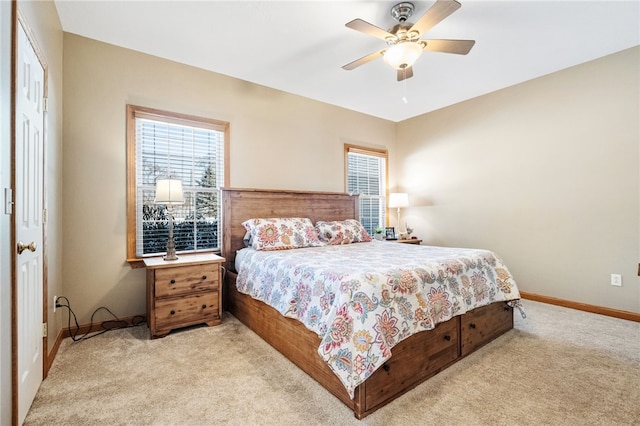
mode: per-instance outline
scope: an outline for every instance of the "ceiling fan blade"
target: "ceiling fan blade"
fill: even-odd
[[[407,68],[397,70],[397,81],[402,81],[409,78],[413,77],[413,71],[412,67],[405,67]]]
[[[363,33],[386,41],[388,38],[397,39],[394,35],[378,27],[363,20],[358,18],[351,21],[345,24],[346,27],[350,28]]]
[[[424,50],[456,54],[462,55],[466,55],[471,49],[475,45],[475,40],[420,40],[420,42],[426,43]]]
[[[383,55],[385,49],[375,52],[363,57],[341,67],[344,69],[347,70],[352,70],[358,67],[359,66],[371,61]]]
[[[454,0],[437,0],[435,4],[429,9],[425,13],[411,28],[408,32],[415,31],[421,35],[425,33],[448,16],[461,7],[460,3]]]

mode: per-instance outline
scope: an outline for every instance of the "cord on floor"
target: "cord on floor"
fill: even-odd
[[[106,307],[100,307],[93,312],[90,321],[89,329],[85,334],[78,336],[81,328],[78,323],[76,315],[71,308],[69,299],[64,296],[59,296],[56,300],[56,307],[68,308],[68,329],[71,337],[74,342],[82,341],[102,334],[111,330],[120,329],[138,326],[146,323],[144,316],[134,316],[130,324],[126,321],[120,319],[110,310]],[[100,324],[103,330],[96,331],[91,334],[94,326],[94,317],[101,310],[107,311],[113,318],[113,319],[102,321]],[[72,330],[71,325],[71,319],[72,315],[75,325],[75,330]]]

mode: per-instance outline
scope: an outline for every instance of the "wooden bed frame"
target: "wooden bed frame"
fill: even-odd
[[[313,378],[345,404],[352,409],[356,418],[361,419],[390,402],[480,347],[513,328],[513,309],[503,301],[479,308],[440,324],[434,330],[421,332],[404,340],[392,349],[392,357],[355,390],[354,399],[350,398],[346,390],[338,378],[317,352],[321,338],[298,321],[282,316],[279,312],[262,302],[238,292],[235,285],[237,276],[234,264],[236,251],[244,247],[243,240],[245,232],[242,222],[250,218],[263,217],[308,217],[314,222],[321,220],[340,220],[359,217],[359,207],[358,196],[336,193],[224,188],[222,192],[222,209],[223,232],[222,255],[225,259],[226,272],[223,294],[225,309]]]

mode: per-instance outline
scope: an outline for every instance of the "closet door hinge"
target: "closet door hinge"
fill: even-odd
[[[10,216],[13,212],[14,201],[13,200],[13,192],[11,188],[5,188],[4,191],[4,213]]]
[[[44,97],[43,100],[43,111],[48,112],[48,97]]]
[[[48,325],[46,322],[42,324],[42,332],[43,336],[41,337],[45,338],[48,337]]]

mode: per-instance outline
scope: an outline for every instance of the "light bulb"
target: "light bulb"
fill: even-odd
[[[385,51],[384,55],[384,61],[388,64],[397,69],[404,69],[412,66],[422,53],[423,47],[422,45],[416,42],[405,42],[394,45]]]

